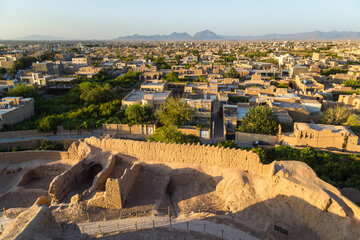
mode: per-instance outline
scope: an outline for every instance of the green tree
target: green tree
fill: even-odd
[[[112,86],[119,86],[123,88],[130,88],[137,84],[139,81],[139,77],[141,73],[137,71],[129,70],[127,73],[115,79],[108,81]]]
[[[7,71],[6,68],[4,68],[0,67],[0,74],[4,74],[8,72]]]
[[[234,67],[229,67],[224,74],[224,77],[227,78],[239,78],[240,76],[240,75],[236,70]]]
[[[337,106],[331,107],[325,110],[322,119],[322,123],[326,124],[335,125],[341,125],[345,123],[351,114],[351,112],[345,107],[339,105],[335,105]]]
[[[192,143],[196,143],[200,142],[200,138],[194,135],[187,135],[182,133],[178,130],[177,126],[172,125],[168,125],[156,129],[153,135],[149,136],[147,140],[154,142],[159,142],[176,143],[183,144]]]
[[[324,69],[326,70],[321,71],[321,75],[330,76],[328,75],[339,73],[346,73],[347,71],[346,69],[336,68],[327,68],[329,69]]]
[[[33,63],[37,61],[38,59],[34,57],[26,56],[24,57],[19,59],[15,61],[15,62],[12,68],[9,73],[9,74],[14,75],[19,70],[25,69],[31,66],[32,64]]]
[[[84,83],[82,83],[79,85],[81,93],[80,95],[80,99],[81,99],[87,104],[97,104],[107,102],[112,100],[116,98],[116,96],[114,91],[109,84],[104,84],[106,85],[102,86],[98,84],[92,84],[88,82]]]
[[[358,80],[346,80],[344,83],[344,84],[346,87],[359,88],[360,86],[360,81]]]
[[[183,101],[179,98],[177,98],[169,97],[167,101],[164,109],[158,111],[157,113],[157,117],[162,124],[165,125],[170,125],[179,126],[184,124],[185,122],[190,120],[192,116],[194,111]]]
[[[227,140],[225,141],[221,141],[215,144],[215,146],[225,148],[237,148],[235,149],[239,148],[233,140]]]
[[[39,58],[41,61],[50,60],[55,60],[55,56],[56,52],[51,51],[47,51],[43,53],[39,56]]]
[[[128,106],[125,110],[125,115],[127,120],[129,124],[133,125],[134,124],[139,124],[150,123],[153,119],[153,111],[151,107],[144,105],[146,106],[141,106],[137,104],[133,104],[135,105]]]
[[[342,125],[349,126],[352,130],[359,131],[360,129],[360,120],[359,116],[355,114],[351,114],[347,119],[347,121]]]
[[[239,131],[244,132],[255,133],[266,134],[270,134],[275,135],[278,131],[278,126],[279,124],[278,119],[274,112],[267,106],[263,106],[259,105],[261,106],[252,107],[246,114],[239,127],[238,128]]]
[[[289,87],[288,83],[281,83],[276,86],[278,88],[289,88]]]
[[[157,57],[159,58],[155,58],[153,62],[158,65],[165,64],[165,58],[163,57]]]
[[[40,120],[39,122],[38,131],[43,132],[48,132],[53,131],[55,135],[57,131],[57,128],[59,120],[58,118],[52,115],[45,117]]]
[[[177,74],[171,71],[172,72],[170,72],[165,75],[165,79],[169,82],[178,82],[179,80],[179,78]]]
[[[174,59],[175,59],[177,64],[179,64],[182,57],[180,56],[182,55],[177,55],[179,54],[175,55]]]
[[[17,85],[12,89],[9,91],[8,96],[20,96],[26,98],[32,98],[36,99],[40,98],[40,95],[37,89],[34,87],[30,85],[26,85],[20,84],[18,85]]]

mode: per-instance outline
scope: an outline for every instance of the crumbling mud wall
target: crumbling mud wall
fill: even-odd
[[[58,160],[67,159],[69,158],[69,154],[68,152],[60,151],[21,151],[17,152],[1,152],[0,155],[0,163],[3,164],[16,164],[29,161],[38,160]]]
[[[114,168],[117,162],[122,160],[115,155],[111,155],[104,169],[95,176],[93,184],[92,189],[97,190],[102,190],[102,192],[105,188],[105,185],[107,180],[113,171]]]
[[[98,148],[116,153],[120,153],[134,157],[142,161],[147,162],[179,163],[212,166],[218,166],[224,168],[239,168],[257,174],[264,174],[270,167],[262,164],[258,155],[255,153],[249,151],[215,147],[215,146],[192,144],[174,144],[154,142],[148,142],[129,140],[105,138],[101,139],[94,137],[83,139],[80,143],[77,143],[77,147],[82,149],[81,145],[91,145]],[[76,150],[74,145],[72,151]]]
[[[119,182],[120,189],[121,199],[122,204],[124,204],[135,181],[139,174],[141,167],[142,166],[138,164],[134,164],[130,169],[128,168],[125,169],[124,173],[120,179]]]
[[[84,172],[85,170],[84,161],[82,161],[78,163],[74,165],[74,166],[58,176],[54,178],[49,187],[48,193],[52,201],[61,201],[70,191],[76,184],[76,183],[82,181],[85,176]]]
[[[137,164],[133,164],[131,168],[126,168],[121,178],[113,179],[115,178],[108,178],[106,182],[105,192],[100,192],[96,193],[94,197],[88,201],[88,205],[106,208],[118,209],[122,209],[131,190],[140,172],[141,165]]]

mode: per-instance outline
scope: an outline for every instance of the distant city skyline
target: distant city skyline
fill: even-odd
[[[356,12],[360,6],[360,2],[356,0],[322,0],[314,1],[306,0],[297,2],[293,1],[279,0],[238,1],[232,0],[217,1],[213,0],[197,0],[169,1],[161,0],[149,1],[139,0],[135,2],[127,1],[103,0],[105,1],[83,0],[73,1],[65,0],[58,2],[39,0],[28,1],[22,0],[0,0],[0,7],[2,11],[2,21],[0,21],[0,39],[15,39],[30,35],[43,35],[54,36],[69,39],[112,39],[122,36],[137,34],[145,35],[164,34],[169,34],[173,32],[186,32],[192,35],[197,32],[209,29],[220,35],[232,36],[239,35],[287,34],[316,31],[353,31],[360,32],[360,15]]]

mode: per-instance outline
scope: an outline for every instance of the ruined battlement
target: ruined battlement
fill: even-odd
[[[131,140],[104,138],[102,139],[98,138],[92,137],[73,144],[69,149],[69,154],[70,158],[76,158],[78,153],[83,151],[82,147],[86,148],[90,145],[101,149],[105,151],[127,155],[134,157],[144,162],[178,163],[199,165],[214,166],[225,168],[237,168],[257,174],[263,174],[267,171],[269,167],[261,163],[259,156],[256,153],[248,151],[235,149],[221,148],[214,146],[195,144],[180,144],[138,141]]]

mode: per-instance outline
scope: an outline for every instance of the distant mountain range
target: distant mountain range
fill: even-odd
[[[177,33],[175,32],[169,35],[138,35],[138,34],[116,38],[113,40],[122,41],[157,41],[176,40],[180,41],[183,40],[349,40],[347,39],[354,40],[360,39],[360,32],[344,31],[338,32],[340,31],[324,32],[318,31],[301,33],[289,34],[270,34],[255,36],[225,36],[219,35],[209,30],[205,30],[197,33],[192,36],[187,33]]]
[[[137,34],[120,37],[110,40],[121,41],[185,41],[208,40],[273,40],[277,41],[282,40],[348,40],[360,40],[360,32],[346,31],[339,31],[323,32],[319,31],[309,32],[290,34],[270,34],[254,36],[227,36],[219,35],[209,30],[205,30],[200,32],[196,33],[192,36],[186,32],[180,33],[174,32],[168,35],[141,35]],[[13,40],[34,41],[38,40],[43,41],[70,40],[74,40],[76,39],[71,39],[53,36],[39,35],[31,35],[15,39]]]
[[[40,35],[30,35],[26,36],[14,39],[14,40],[33,41],[46,41],[63,40],[68,40],[65,38],[58,37],[54,36]]]

